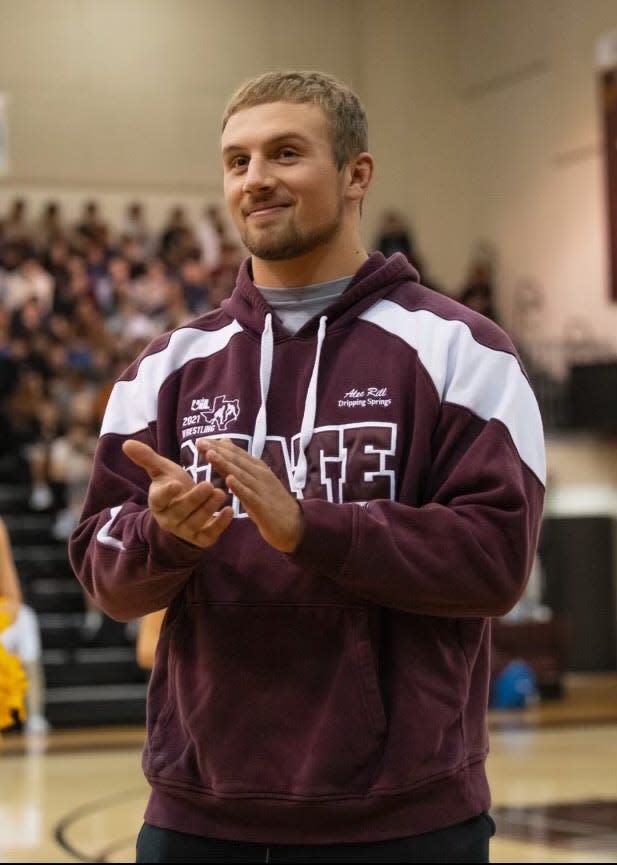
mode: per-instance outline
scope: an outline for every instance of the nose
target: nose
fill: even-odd
[[[274,180],[268,169],[268,164],[266,160],[258,156],[253,156],[249,161],[243,179],[243,191],[252,193],[269,189],[273,186]]]

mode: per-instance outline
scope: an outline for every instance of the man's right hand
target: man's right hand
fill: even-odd
[[[135,440],[127,440],[121,448],[128,458],[147,472],[151,480],[148,496],[148,504],[152,514],[161,528],[194,545],[202,548],[211,547],[230,524],[233,517],[233,508],[224,505],[226,493],[206,480],[196,484],[178,464],[158,454],[146,444]]]

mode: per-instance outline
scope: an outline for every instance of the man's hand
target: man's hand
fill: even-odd
[[[303,530],[302,512],[297,501],[263,461],[254,457],[227,439],[199,439],[196,443],[198,449],[215,470],[224,480],[227,487],[240,501],[245,511],[267,543],[285,553],[292,553],[299,544]]]
[[[128,440],[121,446],[126,456],[147,472],[151,480],[148,496],[148,504],[151,512],[161,528],[194,545],[204,548],[212,546],[230,524],[233,517],[233,509],[228,506],[223,507],[226,497],[225,491],[215,488],[208,480],[195,484],[186,471],[172,461],[159,455],[146,444],[135,440]]]

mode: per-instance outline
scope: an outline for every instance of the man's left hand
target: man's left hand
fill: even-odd
[[[285,553],[292,553],[299,544],[304,529],[301,509],[296,499],[285,487],[263,460],[254,457],[228,439],[207,439],[195,442],[199,451],[223,479],[230,492],[238,498],[247,514],[268,544]]]

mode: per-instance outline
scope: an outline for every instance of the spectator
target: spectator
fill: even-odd
[[[21,197],[15,197],[12,202],[8,212],[3,221],[3,228],[4,242],[7,244],[29,244],[32,240],[30,227],[27,220],[28,206],[26,200]]]
[[[109,228],[107,223],[102,216],[99,203],[95,199],[90,199],[84,203],[81,215],[73,227],[72,238],[74,243],[78,249],[84,250],[87,241],[93,241],[105,245],[107,244],[109,237]]]
[[[188,308],[193,316],[198,316],[212,308],[209,298],[209,287],[207,279],[207,273],[198,250],[193,250],[185,257],[180,266],[180,279]]]
[[[53,278],[45,269],[32,249],[28,248],[24,251],[18,266],[6,276],[4,281],[5,289],[4,303],[11,309],[16,309],[32,296],[37,297],[44,313],[50,312],[52,306],[54,291]]]
[[[131,201],[126,208],[124,218],[121,224],[119,232],[121,240],[129,240],[137,245],[138,256],[141,261],[145,261],[153,252],[153,239],[152,232],[148,224],[145,216],[144,205],[139,201]]]
[[[222,245],[225,238],[225,224],[218,205],[212,204],[205,207],[202,217],[197,226],[197,237],[201,254],[201,259],[206,271],[210,275],[217,271],[221,264],[222,250]]]
[[[459,295],[460,302],[484,315],[493,321],[498,322],[498,317],[495,304],[494,270],[492,260],[485,255],[478,254],[471,263],[467,277]]]
[[[383,214],[376,241],[375,248],[388,257],[396,252],[402,252],[414,265],[418,266],[415,256],[411,230],[400,212],[390,208]]]
[[[51,247],[58,243],[62,243],[66,242],[67,230],[62,218],[60,204],[56,201],[49,201],[44,206],[34,229],[33,236],[33,240],[37,251],[40,255],[44,256]]]
[[[440,293],[444,293],[442,287],[428,274],[428,269],[417,248],[412,231],[408,223],[399,210],[389,209],[383,214],[376,241],[375,248],[387,257],[397,252],[402,253],[407,259],[419,272],[424,285]]]
[[[168,267],[177,270],[188,253],[199,247],[198,242],[183,206],[178,205],[172,208],[167,221],[160,232],[158,253],[165,262]]]
[[[20,582],[13,556],[9,534],[4,519],[0,516],[0,597],[6,599],[7,603],[5,608],[12,619],[11,625],[0,634],[0,638],[6,649],[21,661],[28,681],[28,688],[26,694],[26,717],[24,729],[27,733],[43,733],[49,729],[49,724],[45,716],[45,682],[39,621],[35,611],[32,607],[24,603]]]

